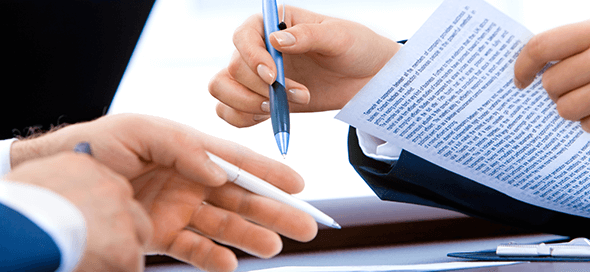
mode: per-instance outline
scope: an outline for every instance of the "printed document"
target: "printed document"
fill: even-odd
[[[396,144],[406,150],[449,170],[524,202],[561,212],[590,218],[590,135],[584,132],[578,123],[565,120],[558,115],[555,105],[543,89],[540,76],[526,89],[518,90],[513,83],[515,60],[522,48],[534,34],[484,1],[478,0],[446,0],[417,32],[374,78],[335,117],[363,131]]]

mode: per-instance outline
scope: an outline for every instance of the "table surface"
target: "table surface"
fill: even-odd
[[[239,265],[236,271],[246,271],[287,266],[353,266],[376,265],[404,265],[464,261],[469,261],[463,259],[447,257],[447,253],[456,252],[476,251],[494,249],[498,244],[510,242],[529,243],[535,243],[566,238],[561,236],[538,234],[534,235],[526,235],[488,238],[479,239],[459,240],[425,243],[407,244],[351,249],[334,250],[317,252],[286,254],[280,254],[274,258],[265,260],[252,257],[244,257],[239,259]],[[508,266],[463,270],[459,271],[578,271],[590,270],[590,264],[584,263],[560,263],[539,262],[535,263],[526,263]],[[151,272],[174,271],[201,271],[189,265],[178,263],[148,265],[146,271]]]

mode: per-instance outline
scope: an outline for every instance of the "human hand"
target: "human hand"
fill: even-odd
[[[24,163],[15,168],[6,176],[7,180],[36,185],[51,190],[67,199],[80,210],[84,217],[87,231],[86,244],[84,254],[76,267],[77,271],[142,271],[144,266],[143,248],[148,245],[153,233],[153,228],[149,216],[137,201],[133,199],[133,192],[129,182],[123,177],[86,155],[69,153],[63,153],[57,155]]]
[[[353,22],[329,17],[287,5],[285,19],[288,29],[270,34],[271,44],[283,54],[287,94],[292,112],[313,112],[340,109],[380,70],[399,49],[401,45],[375,33],[363,25]],[[214,76],[209,85],[209,92],[219,100],[216,110],[218,115],[227,122],[238,127],[252,126],[269,118],[268,90],[270,85],[274,82],[277,73],[275,63],[265,47],[262,14],[249,17],[235,32],[233,39],[236,49],[229,65]]]
[[[33,157],[46,156],[65,150],[72,150],[78,142],[87,142],[91,144],[94,158],[129,179],[133,187],[135,197],[147,211],[154,223],[154,234],[147,248],[147,252],[166,254],[205,270],[216,271],[229,271],[235,269],[238,261],[232,251],[222,245],[232,246],[259,257],[268,258],[280,252],[282,244],[278,233],[299,241],[309,241],[317,234],[317,225],[312,217],[301,211],[270,199],[253,194],[231,183],[225,184],[227,177],[224,171],[211,161],[205,152],[208,151],[241,168],[275,185],[288,193],[296,193],[302,190],[304,185],[302,178],[289,167],[260,155],[240,145],[213,137],[186,126],[162,118],[132,114],[122,114],[103,117],[91,122],[71,125],[37,138],[14,142],[11,151],[13,165]]]
[[[545,71],[542,77],[542,83],[550,98],[555,102],[559,115],[568,120],[580,121],[582,127],[585,131],[590,132],[590,64],[588,60],[590,56],[590,21],[585,21],[555,28],[534,36],[523,48],[515,63],[515,85],[519,88],[524,88],[532,82],[539,71],[548,63],[554,61],[560,61]]]

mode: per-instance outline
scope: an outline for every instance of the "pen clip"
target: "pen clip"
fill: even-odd
[[[286,7],[283,0],[282,2],[281,0],[282,4],[282,16],[281,21],[278,26],[279,30],[283,30],[287,28],[287,26],[285,22],[285,13]]]

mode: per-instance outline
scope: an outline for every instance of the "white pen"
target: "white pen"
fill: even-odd
[[[330,217],[310,204],[291,195],[285,192],[263,180],[212,154],[207,152],[211,160],[223,169],[227,174],[227,179],[239,186],[253,193],[273,199],[291,206],[310,214],[316,221],[330,227],[339,229],[342,227]]]

